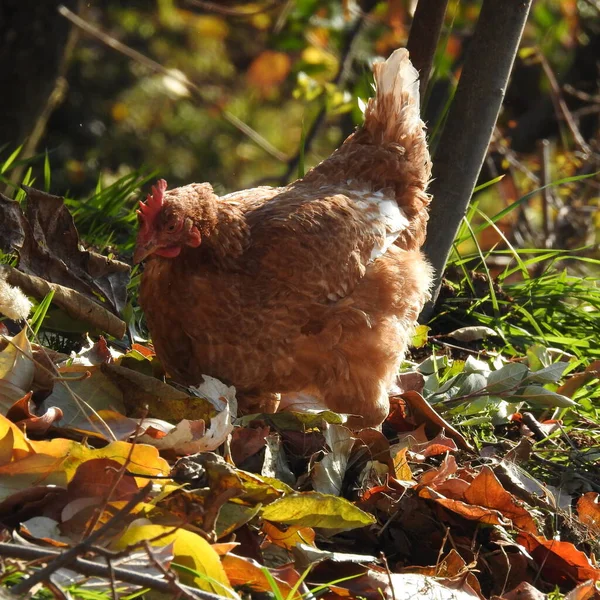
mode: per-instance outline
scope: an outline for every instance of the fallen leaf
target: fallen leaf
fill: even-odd
[[[309,527],[303,527],[290,525],[280,528],[276,525],[265,520],[262,525],[262,530],[265,534],[267,539],[272,543],[285,549],[290,550],[299,544],[314,545],[315,539],[315,533],[313,529]]]
[[[347,530],[372,524],[376,521],[373,516],[361,510],[351,503],[343,498],[321,494],[314,492],[288,494],[265,507],[261,513],[264,520],[291,525],[332,529]]]
[[[508,492],[504,488],[491,469],[485,465],[466,490],[464,496],[466,501],[472,504],[497,510],[505,517],[511,520],[516,528],[537,534],[538,530],[530,511],[519,502]]]
[[[600,583],[589,580],[577,586],[567,594],[565,595],[564,600],[596,600],[600,594]]]
[[[583,373],[577,373],[571,376],[557,391],[560,394],[571,398],[576,391],[591,380],[600,378],[600,360],[596,360],[587,367]]]
[[[32,349],[26,334],[26,328],[23,328],[17,335],[12,338],[0,354],[0,410],[5,414],[11,406],[30,391],[34,376],[35,367],[32,358]]]
[[[581,522],[585,525],[590,528],[591,531],[596,533],[596,535],[600,535],[600,494],[593,492],[587,492],[580,497],[577,503],[577,513]]]
[[[235,594],[231,589],[231,585],[218,555],[208,542],[199,535],[185,529],[149,524],[139,524],[134,521],[114,545],[118,551],[148,540],[152,546],[162,547],[173,543],[173,561],[187,569],[179,571],[179,577],[183,583],[195,586],[199,589],[223,596],[235,598]],[[189,569],[193,570],[196,574],[190,573]]]
[[[134,478],[128,475],[119,475],[122,465],[117,461],[107,458],[95,458],[86,461],[79,465],[67,488],[71,497],[92,497],[104,501],[110,499],[111,501],[128,500],[138,492],[139,488]]]
[[[296,598],[299,600],[302,596],[299,591],[292,592],[292,586],[285,582],[278,579],[271,573],[272,578],[268,578],[265,573],[266,568],[254,560],[232,554],[227,554],[222,561],[223,567],[228,578],[232,586],[239,586],[250,589],[255,592],[262,592],[271,594],[274,592],[271,582],[274,582],[278,590],[282,597],[287,599]]]
[[[570,585],[574,582],[578,584],[591,580],[596,581],[600,580],[600,570],[592,564],[586,555],[575,547],[573,543],[547,539],[522,530],[517,536],[517,542],[523,545],[533,558],[539,567],[544,578],[548,582],[562,586]]]
[[[184,391],[167,384],[157,379],[127,368],[112,364],[104,364],[100,366],[102,373],[108,377],[120,390],[128,416],[138,417],[143,406],[148,405],[148,415],[172,422],[180,422],[185,419],[192,421],[208,421],[212,415],[216,412],[212,404],[204,398],[192,396]]]
[[[426,426],[426,431],[433,437],[444,430],[447,436],[455,441],[457,445],[460,449],[474,452],[473,448],[462,434],[440,416],[421,394],[413,391],[403,393],[401,397],[406,402],[410,409],[414,419],[419,424],[424,423]]]
[[[326,425],[323,431],[329,451],[320,461],[314,464],[311,475],[314,490],[323,494],[340,495],[347,464],[354,444],[354,439],[348,429],[340,425]]]
[[[510,591],[503,594],[502,597],[503,600],[545,600],[548,596],[527,582],[522,582],[517,587]]]
[[[230,445],[233,462],[237,465],[241,465],[249,458],[257,453],[265,447],[266,443],[266,437],[268,436],[270,429],[268,426],[256,427],[258,428],[244,427],[246,428],[238,427],[232,433],[232,437]]]
[[[12,421],[19,427],[31,434],[34,433],[38,435],[44,434],[55,422],[59,421],[63,418],[63,414],[60,408],[54,407],[49,408],[39,415],[34,415],[34,405],[31,399],[33,394],[29,392],[9,408],[6,414],[7,418]]]

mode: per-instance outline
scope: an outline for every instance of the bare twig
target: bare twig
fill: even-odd
[[[388,579],[390,590],[392,600],[396,600],[395,588],[391,572],[388,563],[387,558],[384,552],[380,552],[380,559],[384,566]]]
[[[137,51],[120,42],[81,18],[63,5],[58,7],[59,13],[85,32],[100,40],[101,42],[155,72],[171,77],[177,77],[175,73]],[[289,158],[257,132],[232,114],[214,102],[210,105],[219,112],[224,119],[253,141],[266,152],[281,162],[285,162]],[[203,102],[207,102],[200,87],[190,81],[181,73],[177,80]]]
[[[540,51],[538,54],[538,58],[550,85],[552,91],[551,96],[552,101],[558,116],[563,118],[572,134],[575,141],[582,151],[587,155],[591,154],[591,149],[582,136],[568,107],[561,92],[561,89],[555,76],[547,60]]]
[[[433,62],[445,16],[448,0],[419,0],[414,16],[409,35],[407,46],[412,64],[420,74],[420,96],[422,105],[424,98]]]
[[[53,548],[44,548],[10,543],[0,542],[0,556],[25,560],[34,560],[41,561],[46,560],[50,557],[61,557],[61,552]],[[173,589],[170,583],[158,578],[154,575],[148,575],[132,570],[119,567],[113,567],[113,574],[117,580],[166,593],[171,594]],[[109,577],[109,571],[108,566],[81,558],[75,558],[69,565],[70,569],[87,576]],[[230,600],[225,597],[179,584],[190,596],[199,600]]]
[[[565,92],[583,101],[589,102],[591,103],[600,104],[600,94],[593,95],[577,89],[569,84],[565,84],[563,88]]]
[[[540,154],[541,171],[542,199],[542,215],[544,239],[545,246],[548,248],[552,246],[550,226],[550,207],[552,200],[552,193],[551,188],[548,184],[550,183],[550,144],[549,140],[545,139],[540,142],[541,149]]]
[[[119,511],[101,527],[79,543],[67,551],[59,555],[44,568],[36,572],[23,581],[16,585],[10,590],[12,594],[18,596],[27,593],[37,584],[49,579],[50,575],[63,567],[70,565],[79,555],[84,553],[102,537],[122,521],[150,492],[152,488],[152,483],[150,482],[140,490],[131,498],[123,508]]]

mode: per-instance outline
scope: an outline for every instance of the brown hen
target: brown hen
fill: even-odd
[[[185,384],[198,384],[205,373],[236,386],[242,410],[260,409],[280,397],[288,403],[315,402],[336,412],[350,414],[350,427],[377,426],[389,411],[388,392],[411,337],[417,316],[427,298],[432,272],[419,249],[424,240],[429,199],[425,191],[432,170],[424,129],[419,113],[418,74],[409,61],[407,50],[396,50],[387,61],[374,66],[377,94],[367,105],[364,123],[338,150],[299,180],[283,188],[260,187],[217,197],[209,183],[193,184],[167,191],[167,182],[161,179],[139,212],[141,225],[134,260],[148,259],[142,279],[140,299],[158,357],[172,378]]]

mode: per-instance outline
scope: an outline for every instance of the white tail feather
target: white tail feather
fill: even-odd
[[[404,49],[398,49],[384,62],[376,63],[373,68],[376,86],[376,96],[369,100],[365,113],[365,128],[375,135],[379,137],[381,142],[400,142],[408,135],[414,135],[418,129],[422,131],[424,126],[420,118],[419,74],[410,61],[408,51]]]

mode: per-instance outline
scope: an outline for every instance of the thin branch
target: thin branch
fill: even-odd
[[[159,579],[154,575],[149,575],[119,567],[113,567],[112,572],[117,580],[168,594],[173,594],[173,588],[170,582]],[[0,542],[0,556],[25,560],[36,560],[41,561],[46,560],[50,557],[61,557],[61,552],[53,548],[44,548],[10,543]],[[105,565],[81,558],[76,558],[69,564],[69,569],[86,576],[109,577],[109,568]],[[189,595],[200,600],[230,600],[223,596],[189,587],[182,584],[177,584]],[[8,591],[13,592],[14,587]]]
[[[541,182],[542,186],[542,212],[544,243],[546,248],[552,247],[550,224],[550,206],[552,202],[552,191],[549,185],[550,181],[550,141],[544,138],[540,143]]]
[[[422,105],[439,39],[444,21],[448,0],[419,0],[413,19],[407,44],[411,62],[420,74],[420,96]]]
[[[203,102],[207,102],[200,87],[193,83],[184,74],[177,74],[139,52],[120,42],[89,23],[61,4],[58,8],[59,13],[85,32],[100,40],[104,44],[153,71],[172,78],[176,77],[178,81]],[[289,158],[279,150],[257,132],[222,107],[215,103],[209,105],[218,111],[224,119],[253,141],[266,152],[281,162],[285,162]]]
[[[561,89],[555,76],[547,60],[540,51],[538,57],[542,66],[551,88],[551,98],[558,117],[562,116],[573,136],[576,143],[585,154],[589,156],[592,151],[584,139],[577,126],[561,92]]]
[[[343,46],[340,51],[339,68],[332,82],[335,87],[342,86],[347,79],[352,61],[356,41],[366,22],[362,14],[356,20],[346,37]],[[279,180],[280,185],[286,185],[297,169],[302,155],[306,156],[313,144],[326,119],[327,109],[324,102],[311,126],[307,132],[304,139],[303,148],[299,148],[295,155],[288,161],[286,169],[284,173]],[[363,13],[368,13],[375,6],[377,2],[373,0],[369,0],[364,7]]]
[[[101,527],[79,543],[67,551],[60,554],[44,568],[36,572],[23,581],[11,588],[11,593],[18,596],[27,593],[37,584],[49,579],[51,575],[59,569],[68,566],[80,555],[88,551],[92,545],[117,525],[150,493],[153,484],[150,481],[146,486],[137,492],[127,503],[124,507],[120,510]]]

